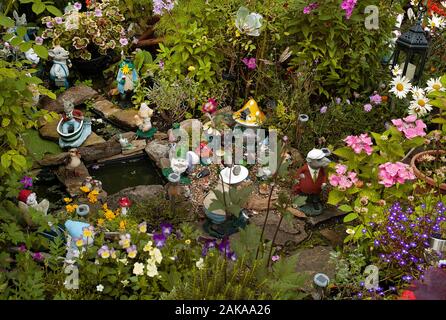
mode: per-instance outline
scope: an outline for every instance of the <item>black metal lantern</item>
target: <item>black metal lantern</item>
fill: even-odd
[[[398,64],[398,61],[401,53],[405,54],[402,75],[409,79],[414,84],[418,83],[422,75],[427,59],[429,45],[429,41],[421,24],[422,23],[423,15],[426,10],[425,6],[419,5],[419,15],[417,23],[406,32],[399,36],[396,42],[396,46],[393,58],[392,67]]]

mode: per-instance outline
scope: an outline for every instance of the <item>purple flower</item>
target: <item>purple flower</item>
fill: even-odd
[[[219,245],[218,246],[219,251],[223,253],[226,253],[230,251],[230,244],[229,239],[228,237],[224,237],[221,241]]]
[[[366,112],[370,112],[372,109],[373,108],[371,104],[365,104],[364,107],[364,111]]]
[[[20,181],[20,183],[22,183],[24,188],[31,188],[33,185],[33,180],[32,178],[28,176],[24,176]]]
[[[345,11],[347,20],[348,18],[349,20],[355,7],[357,2],[357,0],[343,0],[342,5],[341,3],[341,8]]]
[[[129,44],[127,43],[129,43],[127,38],[120,38],[120,39],[119,41],[122,46],[125,46]]]
[[[161,230],[161,233],[166,236],[170,235],[172,233],[173,227],[171,224],[167,223],[162,223],[160,226]]]
[[[382,100],[382,98],[379,94],[375,94],[371,96],[370,97],[370,102],[373,104],[377,105],[381,104]]]
[[[256,69],[256,58],[245,58],[241,60],[243,61],[242,62],[246,65],[249,70],[252,70]]]
[[[304,6],[303,13],[305,14],[309,14],[318,7],[318,3],[314,2],[316,3],[311,3],[311,4],[305,7]]]
[[[32,257],[34,260],[39,262],[44,260],[44,259],[43,255],[39,252],[35,252],[37,253],[33,253]]]
[[[275,255],[271,257],[272,261],[275,262],[279,260],[280,258],[280,256],[279,255]]]
[[[95,13],[94,13],[96,17],[102,17],[102,10],[98,8],[96,8],[95,11]]]
[[[165,244],[167,238],[166,238],[165,234],[161,233],[157,233],[153,235],[153,240],[155,243],[156,247],[163,247]]]
[[[337,97],[335,99],[336,104],[338,104],[338,106],[341,102],[342,101],[341,98]]]
[[[19,252],[26,252],[27,250],[26,246],[24,245],[26,244],[21,244],[18,248]]]
[[[164,69],[164,65],[165,65],[163,60],[160,60],[159,63],[159,67],[162,71]]]
[[[49,22],[46,22],[46,27],[49,28],[53,28],[53,23],[51,21],[47,21]]]
[[[153,0],[153,13],[156,15],[162,15],[164,11],[164,10],[169,11],[170,11],[173,9],[175,2],[174,4],[174,0]]]
[[[55,17],[55,20],[56,24],[60,24],[59,25],[63,23],[63,18],[61,17]]]
[[[206,256],[209,250],[216,247],[216,240],[212,240],[214,239],[210,240],[206,240],[206,241],[203,247],[202,251],[202,255],[203,257]]]
[[[324,106],[320,108],[320,113],[323,114],[327,112],[328,108],[327,106]]]
[[[81,11],[82,5],[80,2],[75,2],[77,3],[74,3],[74,8],[79,11],[80,9]]]

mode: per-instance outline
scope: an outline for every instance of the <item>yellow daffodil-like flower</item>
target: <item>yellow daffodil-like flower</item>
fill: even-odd
[[[104,214],[106,219],[110,221],[114,219],[116,217],[115,213],[111,210],[107,209],[105,212],[105,214]]]
[[[189,239],[185,240],[185,244],[190,245],[191,241],[192,240]]]
[[[67,202],[67,204],[73,201],[72,200],[72,199],[67,197],[63,199],[66,204]]]
[[[91,192],[90,191],[90,190],[87,186],[84,186],[80,187],[80,190],[85,193]]]
[[[152,247],[152,243],[153,245],[152,241],[150,241],[143,247],[143,251],[146,252],[147,252],[151,251]]]
[[[83,230],[83,236],[88,237],[86,238],[91,237],[93,236],[93,233],[90,229],[86,228]]]
[[[122,73],[128,75],[126,74],[130,74],[131,70],[131,68],[129,68],[129,67],[126,63],[122,69]]]
[[[66,205],[66,207],[65,207],[67,212],[69,213],[73,213],[76,209],[79,206],[75,204],[72,205],[68,204],[70,205]]]
[[[192,72],[195,71],[195,67],[193,66],[189,66],[188,69],[188,71]]]
[[[76,241],[76,246],[80,247],[84,245],[84,242],[82,238],[81,238],[77,240]]]
[[[119,230],[121,231],[125,231],[127,222],[125,220],[121,220],[119,224]]]
[[[99,218],[97,222],[98,227],[99,226],[103,226],[105,222],[106,221],[102,218]]]
[[[102,209],[105,211],[108,210],[108,206],[107,203],[105,203],[102,205]]]

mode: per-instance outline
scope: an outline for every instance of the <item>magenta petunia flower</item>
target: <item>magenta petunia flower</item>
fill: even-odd
[[[44,260],[44,256],[39,252],[35,252],[37,253],[33,253],[32,257],[34,260],[39,262]]]
[[[30,188],[33,186],[33,180],[32,178],[28,176],[24,176],[20,181],[21,184],[23,184],[23,186],[25,189]]]
[[[203,112],[211,114],[215,113],[217,111],[217,107],[218,105],[215,99],[209,97],[208,102],[205,103],[202,108]]]
[[[349,20],[355,7],[357,2],[357,0],[343,0],[342,4],[341,2],[341,7],[345,12],[347,20],[348,18]]]

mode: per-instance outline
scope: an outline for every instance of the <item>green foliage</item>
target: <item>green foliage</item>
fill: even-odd
[[[27,154],[35,160],[41,160],[45,154],[58,154],[62,152],[62,150],[57,143],[43,139],[40,136],[38,131],[33,129],[28,129],[22,134],[22,138],[24,142],[25,146],[27,150]]]
[[[430,99],[429,103],[433,106],[438,108],[439,109],[438,116],[432,119],[432,123],[440,124],[438,125],[441,126],[443,134],[446,134],[446,91],[432,91],[428,96]],[[443,87],[444,89],[446,86],[446,75],[443,75],[440,80]]]
[[[298,65],[305,61],[309,62],[318,61],[315,65],[315,80],[318,85],[319,93],[324,95],[328,98],[334,94],[347,98],[351,97],[353,91],[360,91],[374,88],[380,79],[381,60],[388,49],[388,43],[395,20],[393,12],[395,10],[388,1],[376,0],[365,3],[358,2],[350,19],[345,19],[345,11],[341,9],[339,0],[327,0],[320,4],[318,8],[308,14],[302,14],[304,7],[308,5],[308,1],[302,0],[295,0],[290,2],[289,9],[290,14],[286,17],[286,28],[289,35],[288,39],[298,39],[291,47],[295,54],[292,58],[291,64]],[[376,5],[379,9],[379,28],[375,30],[368,30],[364,24],[365,19],[364,10],[367,5]]]
[[[253,189],[251,186],[241,189],[241,190],[234,186],[230,186],[228,190],[222,191],[217,189],[213,190],[213,191],[216,196],[216,198],[209,206],[208,210],[212,211],[219,210],[225,210],[226,214],[230,214],[238,216],[243,208],[243,206],[247,201],[249,199],[249,195],[252,193]]]
[[[8,183],[14,178],[22,173],[30,166],[26,159],[27,151],[21,136],[26,130],[36,126],[36,121],[42,116],[49,120],[54,116],[43,110],[38,110],[36,106],[32,103],[33,99],[33,91],[55,98],[55,95],[41,85],[42,81],[38,78],[34,76],[28,76],[36,70],[27,69],[25,65],[20,62],[7,62],[0,59],[0,117],[2,118],[0,130],[0,151],[1,155],[0,178],[2,185],[0,185],[0,194],[3,194],[16,191],[8,187]]]
[[[47,11],[49,13],[55,16],[61,16],[64,14],[54,5],[54,1],[31,0],[20,0],[21,5],[22,4],[32,4],[32,8],[33,12],[37,15],[39,15]]]

